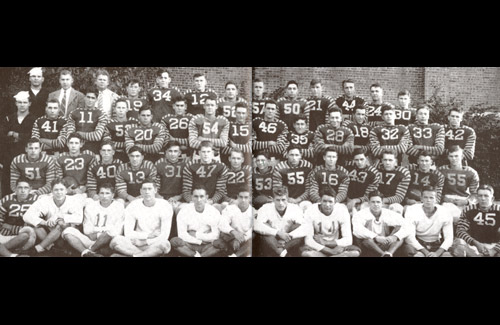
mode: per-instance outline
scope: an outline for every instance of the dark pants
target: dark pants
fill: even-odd
[[[276,236],[268,235],[264,236],[262,235],[256,234],[257,241],[259,242],[259,256],[266,257],[275,257],[279,256],[280,252],[280,248],[285,248],[288,252],[287,256],[300,256],[299,250],[300,246],[304,245],[304,238],[297,238],[293,239],[286,243],[282,240],[277,238]]]

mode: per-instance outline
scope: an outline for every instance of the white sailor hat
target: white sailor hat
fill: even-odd
[[[20,91],[19,93],[14,96],[13,97],[18,101],[30,100],[29,99],[29,92],[27,91]]]
[[[42,74],[43,76],[43,71],[41,67],[35,67],[31,69],[28,73],[31,77],[34,74]]]

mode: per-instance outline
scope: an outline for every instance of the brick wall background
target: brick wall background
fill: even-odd
[[[485,103],[495,106],[500,106],[500,68],[494,67],[448,67],[444,68],[438,67],[284,67],[255,67],[254,72],[254,77],[263,79],[267,87],[266,92],[271,92],[279,87],[284,87],[289,80],[296,80],[299,84],[299,89],[301,96],[306,97],[310,95],[309,86],[310,81],[314,78],[322,78],[325,95],[336,97],[342,94],[341,82],[346,79],[352,79],[356,82],[357,94],[367,100],[371,100],[369,93],[370,85],[377,82],[381,84],[385,93],[384,100],[397,104],[397,94],[400,90],[407,89],[411,92],[414,101],[423,101],[429,98],[437,86],[442,89],[439,93],[446,101],[453,97],[463,102],[465,108],[475,105]]]

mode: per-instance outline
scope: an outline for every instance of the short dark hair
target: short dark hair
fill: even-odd
[[[358,104],[353,108],[353,113],[356,113],[357,110],[362,109],[366,110],[368,108],[364,105]]]
[[[253,83],[263,82],[263,80],[259,78],[255,78],[254,80],[253,78]]]
[[[422,150],[424,151],[420,151],[417,157],[418,158],[420,158],[422,156],[426,157],[430,157],[433,161],[433,157],[428,151]]]
[[[237,108],[243,108],[248,109],[248,105],[245,102],[241,101],[239,103],[238,101],[235,105],[235,112]]]
[[[51,183],[51,191],[56,185],[61,184],[66,187],[66,184],[64,183],[62,178],[58,178],[54,179]]]
[[[454,111],[460,114],[463,114],[463,112],[460,108],[454,107],[450,109],[448,113],[448,116]]]
[[[343,81],[342,82],[342,88],[344,88],[346,83],[354,83],[352,84],[356,83],[351,79],[347,79]]]
[[[493,196],[494,194],[494,190],[492,186],[487,184],[480,184],[477,190],[477,192],[480,190],[487,190],[491,192]]]
[[[269,104],[273,104],[277,106],[278,106],[278,105],[276,101],[272,99],[269,99],[265,101],[265,103],[264,107],[265,107]]]
[[[327,195],[336,198],[336,194],[335,190],[329,187],[321,187],[319,191],[319,196],[322,197],[325,195]]]
[[[199,78],[200,77],[204,77],[206,78],[205,74],[203,73],[197,73],[193,75],[193,79]]]
[[[33,138],[30,138],[26,144],[26,148],[27,147],[31,144],[37,143],[41,145],[41,143],[40,139],[32,137]]]
[[[265,157],[268,161],[270,158],[270,154],[267,152],[263,151],[259,151],[255,153],[255,158],[256,158],[261,155]]]
[[[383,104],[381,108],[381,111],[383,115],[386,111],[395,111],[395,108],[389,105]]]
[[[335,112],[337,112],[341,114],[342,116],[342,109],[341,109],[338,107],[334,107],[332,108],[328,111],[328,115],[330,115]]]
[[[46,105],[47,107],[49,103],[56,103],[59,108],[60,104],[58,100],[53,98],[54,99],[48,99],[46,103]]]
[[[152,114],[153,112],[152,108],[148,105],[145,105],[141,107],[140,106],[138,114],[141,115],[139,114],[143,111],[150,110]]]
[[[411,95],[409,91],[410,90],[405,89],[399,92],[398,93],[397,97],[402,96],[407,96],[411,97]]]
[[[302,149],[299,145],[295,144],[292,144],[287,148],[286,152],[288,153],[292,150],[299,150],[299,151],[302,155],[301,149]]]
[[[327,152],[333,152],[337,153],[337,158],[339,154],[337,150],[337,148],[336,150],[333,146],[329,146],[324,150],[323,155],[324,156],[326,156]]]
[[[453,145],[449,147],[448,152],[449,153],[451,153],[459,151],[463,151],[463,149],[458,145]]]
[[[139,84],[140,86],[140,80],[136,78],[132,78],[134,79],[130,79],[127,83],[126,85],[129,86],[136,84]]]
[[[193,195],[194,191],[199,190],[203,190],[205,191],[205,195],[208,195],[208,192],[206,188],[203,184],[197,184],[193,186],[192,189],[191,193],[192,193]]]
[[[99,193],[102,188],[108,189],[113,193],[115,193],[115,187],[112,183],[108,182],[103,182],[105,183],[98,184],[97,189],[97,193]]]
[[[233,85],[237,88],[235,89],[238,89],[238,87],[236,83],[237,82],[231,81],[227,81],[229,82],[226,82],[224,89],[226,89],[228,85]]]
[[[431,191],[436,193],[437,191],[435,187],[428,185],[426,186],[424,186],[421,191],[422,195],[424,191]]]
[[[138,152],[142,155],[144,155],[144,151],[139,147],[138,146],[134,146],[132,147],[131,147],[129,151],[128,150],[127,154],[130,154],[134,152]]]
[[[297,83],[295,80],[291,80],[287,82],[286,87],[287,89],[289,85],[294,84],[298,87],[299,87],[298,81]]]
[[[157,79],[158,77],[162,77],[163,72],[164,73],[168,73],[169,78],[171,76],[170,72],[167,69],[161,68],[157,70],[156,75]]]
[[[297,115],[293,115],[292,122],[292,124],[296,124],[295,123],[300,120],[305,120],[303,121],[307,122],[307,117],[306,115],[301,113],[302,114]]]
[[[310,85],[311,87],[317,85],[315,84],[320,84],[321,86],[322,82],[320,79],[312,79],[310,83]]]
[[[382,158],[385,154],[392,155],[396,158],[397,158],[397,154],[395,150],[390,149],[387,149],[383,150],[382,154]]]
[[[354,150],[352,154],[352,157],[356,157],[354,156],[358,155],[362,154],[366,156],[365,150],[361,148],[358,148],[354,149]]]
[[[288,196],[288,188],[285,186],[279,186],[281,187],[277,187],[273,188],[273,197],[282,196]]]
[[[377,197],[377,196],[382,198],[384,197],[382,193],[380,191],[376,190],[373,191],[368,194],[368,198],[369,200],[373,197]]]
[[[165,150],[167,150],[171,148],[171,147],[175,147],[176,146],[181,147],[181,145],[178,141],[174,140],[169,141],[166,145]]]
[[[99,147],[99,150],[102,150],[103,147],[107,145],[110,145],[114,151],[115,150],[116,150],[115,144],[111,141],[109,140],[106,140],[102,141]]]
[[[79,139],[80,142],[83,143],[83,140],[81,136],[77,133],[72,133],[68,136],[67,141],[68,144],[69,142],[72,138],[76,138]]]
[[[19,183],[23,182],[28,183],[31,188],[31,180],[30,180],[26,177],[25,176],[21,176],[20,178],[16,180],[16,187]]]
[[[371,85],[370,88],[370,89],[373,88],[379,88],[383,89],[383,88],[379,83],[375,83]]]

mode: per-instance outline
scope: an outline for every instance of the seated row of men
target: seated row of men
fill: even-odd
[[[467,206],[462,213],[455,234],[453,227],[453,218],[447,209],[437,203],[437,193],[435,188],[431,186],[424,187],[421,193],[421,203],[413,205],[406,210],[403,216],[383,207],[384,196],[377,190],[368,193],[368,207],[359,210],[355,209],[352,221],[346,206],[335,201],[337,193],[328,188],[320,190],[320,202],[309,206],[304,212],[299,206],[288,201],[288,192],[286,186],[273,189],[273,202],[267,203],[258,210],[254,225],[255,238],[253,256],[262,256],[347,257],[368,256],[373,257],[390,257],[397,256],[420,257],[456,257],[500,256],[500,205],[493,204],[494,194],[493,188],[488,185],[481,185],[478,190],[478,203]]]
[[[250,194],[248,188],[241,188],[237,192],[237,199],[235,203],[226,207],[221,213],[209,204],[207,190],[201,185],[192,188],[192,202],[182,207],[175,219],[172,204],[156,195],[158,190],[155,180],[145,179],[140,186],[140,198],[131,203],[126,208],[122,199],[115,199],[115,188],[110,182],[98,185],[98,200],[87,198],[85,194],[69,195],[66,182],[60,178],[51,182],[51,194],[39,196],[30,193],[31,188],[29,180],[22,178],[17,181],[16,191],[2,200],[0,210],[0,256],[64,256],[60,249],[66,242],[80,257],[125,256],[144,257],[165,256],[174,250],[178,256],[193,256],[198,257],[221,256],[242,257],[251,255],[252,215],[250,204]]]

